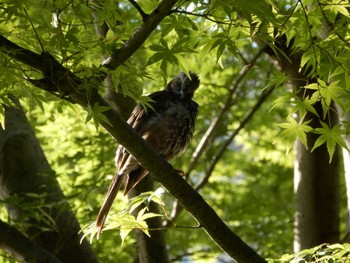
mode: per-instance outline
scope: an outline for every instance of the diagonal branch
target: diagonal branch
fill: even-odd
[[[40,71],[43,72],[47,70],[46,65],[43,64],[43,57],[40,55],[36,53],[29,50],[23,48],[12,42],[6,38],[4,36],[0,35],[0,51],[5,54],[19,62],[23,62],[22,63]]]
[[[129,57],[136,52],[158,25],[166,16],[170,14],[171,8],[175,5],[178,0],[163,0],[153,12],[147,16],[142,25],[136,30],[125,44],[125,45],[115,52],[112,56],[105,60],[104,65],[106,67],[113,70],[121,65],[126,62]]]
[[[134,6],[141,16],[144,22],[148,17],[148,16],[138,4],[135,0],[129,0],[130,3]]]
[[[53,57],[45,53],[45,56],[52,65],[57,71],[45,72],[45,76],[50,76],[53,85],[64,90],[73,101],[85,107],[87,104],[104,106],[109,109],[103,112],[104,118],[100,120],[100,124],[138,160],[140,164],[152,174],[174,197],[178,199],[184,208],[191,213],[201,226],[219,247],[238,262],[267,262],[262,258],[236,235],[230,229],[219,217],[216,213],[210,206],[183,178],[179,176],[177,171],[147,144],[123,119],[118,113],[111,109],[103,98],[97,93],[87,95],[84,85],[88,82],[80,79],[70,79],[75,75],[68,71],[56,61],[52,61]],[[0,38],[0,47],[4,47],[3,43]],[[35,55],[43,62],[44,62],[40,55]],[[78,90],[76,81],[80,85]],[[30,67],[31,62],[26,61]],[[16,55],[11,56],[16,59]]]

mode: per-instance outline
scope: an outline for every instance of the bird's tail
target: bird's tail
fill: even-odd
[[[131,172],[127,175],[127,178],[124,191],[124,195],[128,194],[128,192],[136,186],[148,173],[147,169],[146,171],[142,166],[139,166],[139,168]]]
[[[116,197],[120,187],[123,181],[124,176],[117,173],[114,177],[110,185],[107,193],[103,203],[97,216],[95,226],[96,224],[97,232],[97,238],[99,238],[101,234],[105,221],[110,210]]]

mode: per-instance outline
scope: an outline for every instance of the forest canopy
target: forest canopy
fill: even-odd
[[[321,255],[341,262],[349,255],[349,223],[346,219],[350,205],[349,123],[350,59],[349,2],[344,0],[260,0],[210,1],[162,0],[89,0],[29,1],[5,0],[0,3],[0,234],[0,262],[235,262],[289,262],[293,259],[317,260]],[[183,154],[169,164],[149,147],[125,122],[137,103],[152,111],[149,94],[164,89],[168,82],[182,72],[186,73],[198,73],[201,83],[193,98],[200,106],[193,138]],[[114,156],[118,144],[123,145],[150,173],[130,196],[118,195],[100,240],[95,238],[94,221],[115,171]]]

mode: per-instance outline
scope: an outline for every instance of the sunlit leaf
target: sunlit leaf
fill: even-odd
[[[295,119],[294,118],[290,118],[289,117],[288,122],[279,124],[277,125],[284,129],[280,135],[292,141],[294,141],[298,138],[303,144],[307,149],[308,147],[306,133],[312,131],[312,129],[308,124],[310,123],[310,119],[309,121],[305,121],[301,123],[297,123]]]
[[[327,125],[326,123],[322,122],[321,121],[322,128],[316,128],[313,132],[320,135],[315,142],[313,148],[310,150],[313,151],[320,146],[324,144],[326,144],[328,153],[329,153],[330,158],[329,162],[331,163],[337,144],[346,149],[348,149],[346,144],[342,136],[343,135],[345,134],[340,125],[336,125],[332,128]]]

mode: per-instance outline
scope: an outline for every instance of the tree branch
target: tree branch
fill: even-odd
[[[58,259],[52,254],[35,243],[30,240],[15,228],[11,226],[0,220],[0,248],[13,256],[17,260],[21,262],[43,262],[62,263],[62,261]]]
[[[46,71],[47,69],[43,63],[43,57],[40,55],[36,53],[29,50],[23,48],[12,42],[6,38],[4,36],[0,35],[0,51],[5,54],[19,62],[21,62],[24,64],[29,66],[42,72]]]
[[[148,17],[148,13],[147,15],[138,4],[133,0],[129,0],[129,1],[137,10],[141,16],[144,22]]]
[[[100,119],[100,124],[138,160],[140,164],[152,174],[173,196],[179,200],[186,210],[190,212],[217,245],[238,262],[267,262],[262,258],[236,235],[227,226],[218,216],[215,212],[191,186],[179,176],[177,171],[147,144],[123,119],[120,115],[110,108],[103,113],[107,121]],[[18,45],[14,46],[1,36],[0,41],[0,47],[4,48],[11,57],[37,69],[43,72],[44,76],[48,78],[58,91],[64,94],[74,101],[84,107],[95,104],[108,107],[108,105],[97,92],[93,94],[87,94],[85,85],[92,85],[78,78],[60,64],[49,53],[44,53],[41,55],[34,55],[37,61],[28,61],[18,50]],[[114,69],[126,61],[137,49],[145,40],[160,21],[167,14],[170,9],[176,2],[175,0],[164,0],[159,6],[148,18],[140,28],[136,31],[131,39],[136,41],[128,41],[124,47],[107,62],[106,66],[112,69]],[[27,51],[21,47],[21,51],[26,52],[32,55],[33,52]],[[44,61],[45,67],[41,65]],[[48,63],[50,67],[46,68]]]
[[[171,9],[175,4],[179,0],[163,0],[158,6],[151,14],[147,16],[142,25],[136,30],[125,44],[125,45],[118,50],[110,57],[104,62],[104,66],[110,69],[115,69],[124,63],[131,55],[135,53],[138,49],[145,41],[163,19],[170,13]]]

